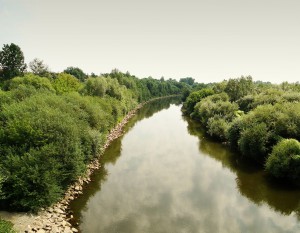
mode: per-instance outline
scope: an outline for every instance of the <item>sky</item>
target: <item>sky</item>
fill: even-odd
[[[93,72],[97,74],[110,72],[114,67],[124,72],[128,71],[138,77],[171,78],[178,80],[185,77],[192,77],[198,82],[217,82],[227,79],[251,75],[253,79],[278,83],[285,81],[293,82],[300,81],[300,0],[150,0],[9,0],[0,0],[0,45],[14,43],[20,46],[24,54],[26,64],[36,58],[42,59],[49,67],[51,71],[60,72],[70,66],[78,67],[87,73]]]

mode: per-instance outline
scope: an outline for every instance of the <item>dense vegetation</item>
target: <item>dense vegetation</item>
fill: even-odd
[[[68,185],[84,172],[88,163],[100,153],[108,133],[126,114],[140,103],[156,97],[179,94],[183,89],[187,90],[191,87],[184,82],[180,82],[170,79],[169,80],[148,78],[139,79],[132,75],[115,70],[108,74],[88,76],[81,69],[74,67],[68,67],[63,74],[50,72],[42,60],[36,59],[29,64],[32,72],[25,72],[24,56],[19,47],[13,44],[4,46],[0,54],[0,76],[1,80],[0,103],[0,206],[22,210],[36,210],[41,207],[47,206],[56,201],[62,196]]]
[[[253,82],[251,77],[240,77],[242,78],[232,79],[220,83],[208,84],[191,92],[184,102],[183,108],[183,112],[201,123],[205,128],[207,133],[218,140],[227,143],[234,149],[238,150],[242,156],[252,159],[264,165],[267,173],[276,178],[284,179],[299,184],[300,178],[300,94],[300,83],[289,84],[285,82],[280,85],[274,85],[270,83],[257,82]]]

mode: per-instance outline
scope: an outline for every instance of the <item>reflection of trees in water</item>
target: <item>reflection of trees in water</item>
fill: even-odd
[[[235,153],[231,151],[224,145],[218,142],[214,142],[207,137],[205,137],[205,132],[200,124],[188,118],[184,117],[184,118],[188,123],[188,132],[192,135],[199,137],[199,150],[210,156],[212,158],[222,163],[223,166],[231,170],[236,176],[237,187],[240,193],[256,204],[259,205],[266,202],[271,208],[285,215],[289,215],[294,211],[297,215],[297,216],[300,221],[300,189],[285,183],[280,183],[277,181],[271,180],[265,173],[262,168],[250,161],[242,158]]]
[[[108,172],[104,164],[110,163],[115,164],[117,160],[121,155],[123,134],[122,136],[113,141],[102,156],[100,162],[101,166],[99,170],[95,171],[95,172],[91,177],[92,182],[84,186],[84,194],[79,197],[72,202],[70,206],[74,213],[74,222],[79,221],[80,217],[80,210],[85,209],[87,203],[90,197],[94,196],[98,192],[101,190],[101,185],[105,182],[107,178]],[[168,98],[164,98],[147,103],[142,108],[138,110],[137,114],[132,117],[129,121],[124,128],[125,133],[129,132],[132,127],[138,122],[144,119],[152,117],[156,113],[164,109],[168,109],[171,105],[171,104],[180,105],[181,101],[180,97],[170,97]]]

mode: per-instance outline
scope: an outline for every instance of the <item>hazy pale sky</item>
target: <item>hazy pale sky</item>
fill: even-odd
[[[239,77],[243,75],[251,75],[254,79],[279,83],[283,81],[295,82],[300,80],[300,0],[161,0],[58,0],[0,0],[0,45],[14,43],[20,46],[24,54],[27,63],[37,57],[43,60],[49,66],[52,71],[59,72],[70,66],[77,66],[87,73],[93,72],[97,74],[109,72],[114,68],[142,77],[171,78],[193,77],[199,82],[210,82]]]

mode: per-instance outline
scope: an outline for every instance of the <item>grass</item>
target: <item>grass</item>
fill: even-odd
[[[16,232],[13,228],[13,224],[10,222],[0,219],[0,232],[3,233],[16,233]]]

